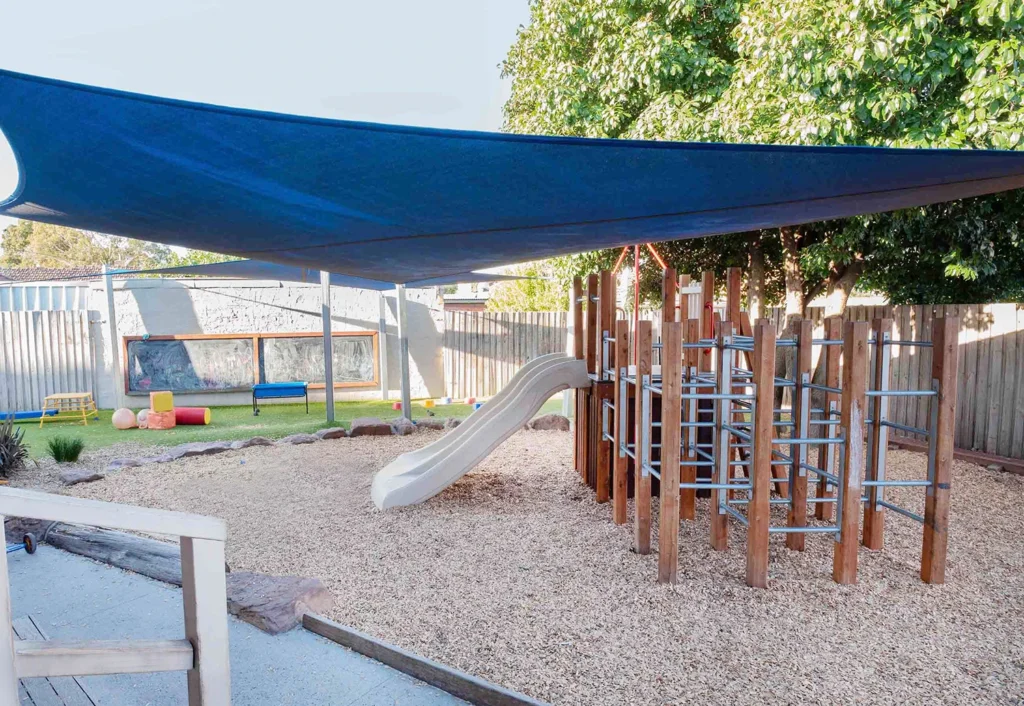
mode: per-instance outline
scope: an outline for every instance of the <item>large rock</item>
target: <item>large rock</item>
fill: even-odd
[[[96,481],[102,479],[103,475],[91,469],[77,466],[62,467],[59,474],[61,482],[66,486],[71,486],[76,484]]]
[[[334,428],[329,428],[318,430],[315,434],[320,440],[325,440],[341,438],[345,438],[349,436],[348,431],[342,427],[332,427]]]
[[[259,446],[270,446],[274,444],[274,441],[268,438],[260,436],[256,436],[248,439],[238,440],[231,443],[230,448],[236,450]]]
[[[144,464],[140,459],[114,459],[107,466],[106,471],[109,472],[126,468],[138,467]]]
[[[368,417],[356,418],[351,424],[350,436],[354,437],[365,436],[389,436],[393,434],[392,426],[378,418]]]
[[[277,441],[277,445],[296,445],[314,443],[320,441],[320,438],[313,434],[297,433],[282,438]]]
[[[415,423],[418,428],[438,431],[446,429],[444,420],[433,418],[428,418],[426,419],[415,420]]]
[[[557,414],[547,414],[535,418],[528,423],[528,428],[532,430],[549,431],[570,431],[570,423],[567,417]]]
[[[307,612],[324,613],[332,607],[334,602],[332,596],[318,579],[290,576],[272,576],[249,572],[239,572],[227,574],[227,605],[230,613],[272,635],[290,630],[300,624],[303,616]]]
[[[410,420],[404,417],[399,417],[391,421],[391,426],[395,435],[409,435],[415,433],[417,430],[417,426]]]
[[[460,425],[462,420],[454,417],[450,417],[445,420],[444,428],[448,430],[454,429]]]
[[[231,450],[231,442],[225,441],[215,441],[211,442],[193,442],[179,445],[171,448],[159,455],[147,460],[152,462],[161,463],[169,462],[189,457],[213,455]]]

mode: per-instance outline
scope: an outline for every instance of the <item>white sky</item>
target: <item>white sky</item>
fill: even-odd
[[[43,2],[6,2],[3,11],[4,36],[0,44],[0,67],[26,73],[173,98],[315,116],[439,127],[496,130],[501,126],[501,107],[509,93],[498,67],[515,38],[517,28],[529,19],[528,0],[292,0],[175,0],[171,3],[134,0],[47,0]],[[16,170],[7,143],[0,136],[0,201],[13,192],[17,182]],[[12,221],[0,216],[0,230]]]

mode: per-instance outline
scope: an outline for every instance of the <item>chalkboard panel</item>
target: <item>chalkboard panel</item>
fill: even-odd
[[[126,376],[128,392],[142,394],[157,390],[170,390],[176,392],[202,392],[244,390],[250,389],[254,381],[253,338],[197,339],[173,339],[127,340],[127,369]]]
[[[324,384],[323,336],[297,336],[293,337],[270,337],[261,339],[261,378],[268,383],[279,382],[304,381],[313,384]],[[373,334],[336,336],[332,339],[334,385],[372,385],[376,382]]]

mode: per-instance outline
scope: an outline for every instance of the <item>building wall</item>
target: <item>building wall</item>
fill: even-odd
[[[134,335],[217,334],[316,332],[322,331],[320,286],[266,281],[136,279],[113,282],[118,341],[113,346],[123,369],[121,338]],[[443,356],[443,315],[435,289],[407,289],[407,317],[410,352],[411,397],[435,397],[444,395]],[[108,328],[106,321],[107,304],[102,282],[90,286],[89,309],[99,314],[92,323],[95,352],[98,402],[101,407],[127,406],[140,407],[145,404],[145,396],[124,396],[123,379],[115,388]],[[334,331],[379,331],[380,292],[336,287],[332,289],[332,327]],[[395,292],[387,292],[387,377],[390,399],[397,399],[401,393]],[[250,403],[252,395],[244,393],[204,393],[175,396],[179,404],[205,406]],[[335,391],[336,400],[381,399],[380,386]],[[310,399],[323,400],[324,392],[310,390]]]

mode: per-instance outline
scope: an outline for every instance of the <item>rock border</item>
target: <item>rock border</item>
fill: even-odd
[[[434,417],[413,421],[400,417],[387,422],[378,418],[366,417],[353,420],[351,432],[343,427],[325,428],[311,434],[297,433],[289,435],[275,441],[260,435],[249,439],[230,441],[190,442],[172,447],[155,456],[136,458],[121,458],[110,461],[104,472],[108,473],[125,468],[137,467],[148,464],[172,462],[185,458],[210,455],[257,446],[277,446],[305,444],[334,439],[364,436],[377,436],[408,435],[423,430],[450,430],[458,427],[462,420],[452,417],[442,420]],[[556,414],[548,414],[536,418],[523,428],[530,430],[553,430],[568,431],[570,423],[566,417]],[[87,480],[98,480],[104,476],[97,474]],[[65,486],[74,484],[65,481]],[[82,479],[74,482],[87,482]]]

